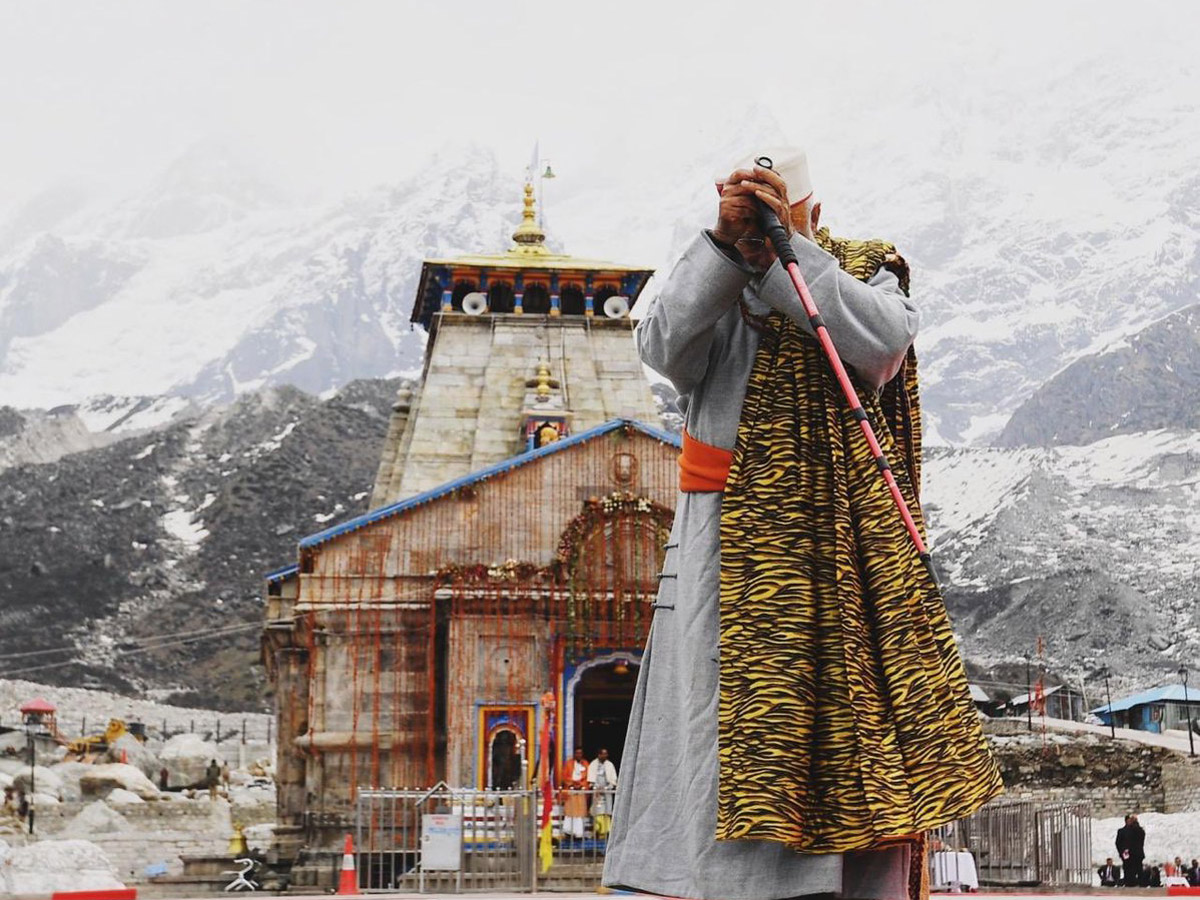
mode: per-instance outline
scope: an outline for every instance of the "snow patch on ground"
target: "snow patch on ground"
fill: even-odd
[[[102,396],[88,398],[75,407],[75,413],[91,433],[109,432],[121,434],[130,434],[155,428],[168,423],[192,404],[186,398],[175,396],[162,396],[151,399],[135,396],[121,397]]]
[[[1165,814],[1137,812],[1138,819],[1146,834],[1145,847],[1146,857],[1144,861],[1152,866],[1175,860],[1177,856],[1188,863],[1194,858],[1200,858],[1200,813],[1190,812]],[[1122,817],[1109,818],[1094,819],[1092,825],[1092,844],[1093,866],[1103,866],[1107,857],[1113,857],[1115,863],[1119,863],[1115,848],[1116,831],[1125,824]]]
[[[160,520],[162,526],[173,538],[194,549],[198,547],[209,534],[208,530],[204,528],[202,523],[197,521],[193,512],[181,509],[177,509],[164,514]]]

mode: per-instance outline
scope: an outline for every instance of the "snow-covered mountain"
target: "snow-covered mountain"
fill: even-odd
[[[263,573],[294,558],[297,538],[365,509],[399,381],[356,381],[324,401],[288,386],[248,392],[228,407],[175,407],[171,400],[160,403],[96,403],[42,415],[71,424],[72,433],[91,437],[92,444],[48,461],[23,461],[0,470],[0,677],[31,677],[45,682],[155,695],[176,702],[220,708],[262,709],[265,686],[258,660]],[[12,433],[47,432],[51,426],[29,413],[0,408],[0,460]]]
[[[228,407],[207,407],[179,398],[102,398],[41,413],[0,407],[0,607],[0,655],[72,645],[81,657],[63,669],[53,655],[30,660],[37,677],[114,688],[177,692],[188,701],[242,707],[260,702],[254,640],[262,572],[293,558],[296,537],[362,511],[375,471],[396,382],[360,380],[324,402],[287,386],[246,392]],[[938,446],[927,451],[923,500],[948,601],[969,662],[977,671],[1009,668],[1044,639],[1046,666],[1062,678],[1091,679],[1101,664],[1112,666],[1118,686],[1136,687],[1157,681],[1200,651],[1200,435],[1170,402],[1137,404],[1137,399],[1165,394],[1163,378],[1182,380],[1170,391],[1189,397],[1200,384],[1187,348],[1197,340],[1191,307],[1131,335],[1127,348],[1110,348],[1081,359],[1055,379],[1046,396],[1064,405],[1042,409],[1050,441],[1085,433],[1111,435],[1084,445],[999,448]],[[122,649],[152,634],[190,631],[213,628],[214,642],[128,656]],[[679,427],[672,389],[656,387],[667,427]],[[1103,395],[1091,417],[1082,418],[1090,381]],[[73,627],[65,633],[37,626],[69,615]],[[25,674],[21,661],[9,662],[0,674]],[[227,684],[231,671],[253,673]]]
[[[1046,661],[1062,675],[1092,676],[1101,665],[1108,665],[1130,686],[1172,676],[1180,661],[1194,661],[1200,642],[1200,432],[1158,431],[1117,435],[1089,445],[1039,449],[942,448],[929,453],[924,473],[924,499],[936,559],[943,575],[949,606],[967,656],[980,665],[1017,660],[1036,651],[1039,636],[1045,639]]]
[[[1069,363],[1193,302],[1200,296],[1200,179],[1191,150],[1200,143],[1197,69],[1167,54],[1142,53],[1132,39],[1127,53],[1072,57],[1068,47],[1053,67],[1027,71],[1001,59],[957,69],[944,59],[922,74],[897,71],[903,101],[816,96],[800,121],[787,108],[721,111],[700,131],[644,145],[645,170],[628,169],[629,152],[614,148],[612,164],[588,163],[571,173],[568,161],[555,160],[560,177],[543,185],[547,229],[571,253],[663,267],[714,213],[713,176],[755,148],[778,144],[786,133],[804,133],[826,221],[835,233],[894,240],[913,267],[913,290],[925,317],[920,341],[931,439],[954,444],[986,442],[996,436],[1017,407]],[[503,250],[519,214],[520,173],[501,170],[489,148],[447,146],[421,170],[371,191],[323,204],[295,202],[227,151],[205,144],[187,154],[135,196],[117,200],[70,186],[39,196],[0,228],[0,402],[19,407],[54,407],[98,394],[137,396],[171,394],[220,403],[258,387],[288,383],[321,394],[358,377],[380,377],[410,370],[419,363],[423,339],[407,322],[421,261],[426,255]]]
[[[996,442],[1001,446],[1085,444],[1120,433],[1130,433],[1166,426],[1181,430],[1200,430],[1200,303],[1173,313],[1132,335],[1111,344],[1098,353],[1080,358],[1045,383],[1015,411]]]
[[[1119,54],[1055,47],[1027,66],[1022,55],[953,53],[917,66],[895,47],[895,75],[885,83],[820,82],[791,106],[716,111],[695,132],[608,142],[612,153],[577,168],[556,157],[557,180],[543,184],[545,224],[557,246],[581,255],[665,268],[714,211],[713,177],[751,152],[795,136],[808,145],[825,221],[836,234],[891,239],[909,261],[924,324],[919,340],[929,452],[924,485],[933,545],[967,654],[977,666],[1012,663],[1046,637],[1047,663],[1065,675],[1108,663],[1132,684],[1150,681],[1200,650],[1197,574],[1200,570],[1200,447],[1194,410],[1200,397],[1200,174],[1193,149],[1200,144],[1200,67],[1133,24]],[[91,654],[61,676],[105,685],[172,688],[191,680],[213,703],[256,704],[259,684],[226,684],[254,658],[252,627],[216,650],[148,654],[127,671],[119,666],[121,639],[171,627],[255,622],[260,572],[291,557],[296,533],[357,511],[371,485],[391,387],[354,381],[416,370],[425,339],[408,321],[423,258],[504,249],[520,214],[520,173],[503,169],[487,146],[451,146],[388,185],[330,201],[297,200],[228,150],[208,144],[196,147],[129,197],[74,183],[37,195],[0,226],[0,650],[48,649],[62,637]],[[63,637],[38,627],[69,611],[79,626]]]
[[[195,151],[184,157],[142,194],[112,206],[86,206],[58,215],[21,213],[18,222],[55,220],[50,228],[23,235],[15,224],[4,232],[16,241],[0,259],[0,397],[15,407],[48,407],[77,403],[94,394],[139,396],[170,394],[223,403],[262,386],[289,384],[320,394],[360,377],[384,376],[419,365],[424,335],[410,328],[408,317],[422,258],[431,254],[451,254],[503,246],[519,215],[520,179],[500,173],[490,152],[462,147],[452,160],[399,184],[316,208],[289,204],[227,154]],[[35,206],[54,206],[50,199],[37,199]]]

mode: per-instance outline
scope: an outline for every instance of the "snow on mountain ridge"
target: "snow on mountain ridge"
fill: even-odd
[[[408,314],[422,257],[435,253],[452,254],[505,245],[519,213],[519,179],[502,179],[490,154],[474,148],[442,162],[433,173],[376,193],[368,202],[348,201],[315,210],[265,208],[200,233],[131,240],[146,261],[106,302],[75,310],[52,327],[14,336],[0,366],[0,394],[23,406],[51,406],[78,399],[81,390],[133,395],[171,393],[226,402],[239,392],[274,383],[294,383],[315,393],[363,374],[379,376],[410,367],[418,360],[424,337],[409,327]],[[5,269],[24,276],[28,258],[0,261],[0,287]]]
[[[1039,634],[1046,637],[1049,664],[1058,668],[1099,665],[1105,652],[1113,654],[1115,668],[1149,673],[1200,651],[1200,594],[1195,575],[1200,565],[1200,432],[1157,431],[1113,436],[1089,445],[1034,449],[955,448],[931,451],[925,463],[923,495],[934,554],[967,655],[978,661],[1004,661],[1017,647],[1032,649]]]
[[[712,176],[751,148],[785,141],[784,121],[808,143],[825,220],[835,234],[892,239],[909,261],[924,326],[919,342],[930,435],[952,444],[987,441],[1038,386],[1101,341],[1108,342],[1191,302],[1200,288],[1199,182],[1186,151],[1200,141],[1200,121],[1185,89],[1191,77],[1165,53],[1142,58],[1135,34],[1126,53],[1073,57],[1041,47],[1038,67],[1023,67],[1001,55],[984,66],[967,54],[919,74],[900,69],[895,78],[904,103],[877,92],[806,96],[802,119],[791,108],[718,110],[692,133],[614,151],[612,159],[571,174],[568,161],[555,161],[561,177],[540,185],[551,237],[576,254],[661,267],[712,217]],[[408,312],[423,257],[504,249],[520,211],[520,173],[503,173],[486,147],[443,147],[423,170],[399,182],[319,207],[260,203],[253,188],[248,209],[205,231],[167,238],[107,238],[106,253],[144,260],[124,285],[99,299],[93,279],[76,278],[75,305],[35,333],[21,332],[0,356],[0,396],[19,405],[51,406],[90,393],[176,393],[218,403],[257,386],[289,382],[319,395],[351,379],[410,370],[419,362],[424,336],[409,327]],[[23,285],[30,262],[15,250],[0,262],[0,304],[37,305]],[[107,236],[147,213],[108,213]],[[96,237],[59,225],[52,233],[69,245]],[[200,206],[226,216],[223,204],[208,197]]]

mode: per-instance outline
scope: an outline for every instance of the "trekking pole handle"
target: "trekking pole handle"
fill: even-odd
[[[761,231],[770,241],[776,254],[784,268],[793,263],[799,263],[795,252],[790,243],[787,233],[776,214],[764,201],[756,198],[758,213],[758,222]],[[773,162],[768,156],[759,156],[754,161],[756,165],[766,169],[773,169]]]

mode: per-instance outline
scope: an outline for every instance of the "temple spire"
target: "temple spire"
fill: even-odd
[[[522,255],[546,255],[550,253],[545,244],[545,233],[538,224],[535,206],[534,189],[532,182],[528,180],[524,186],[524,207],[522,217],[522,221],[512,235],[512,239],[517,245],[508,252]]]

